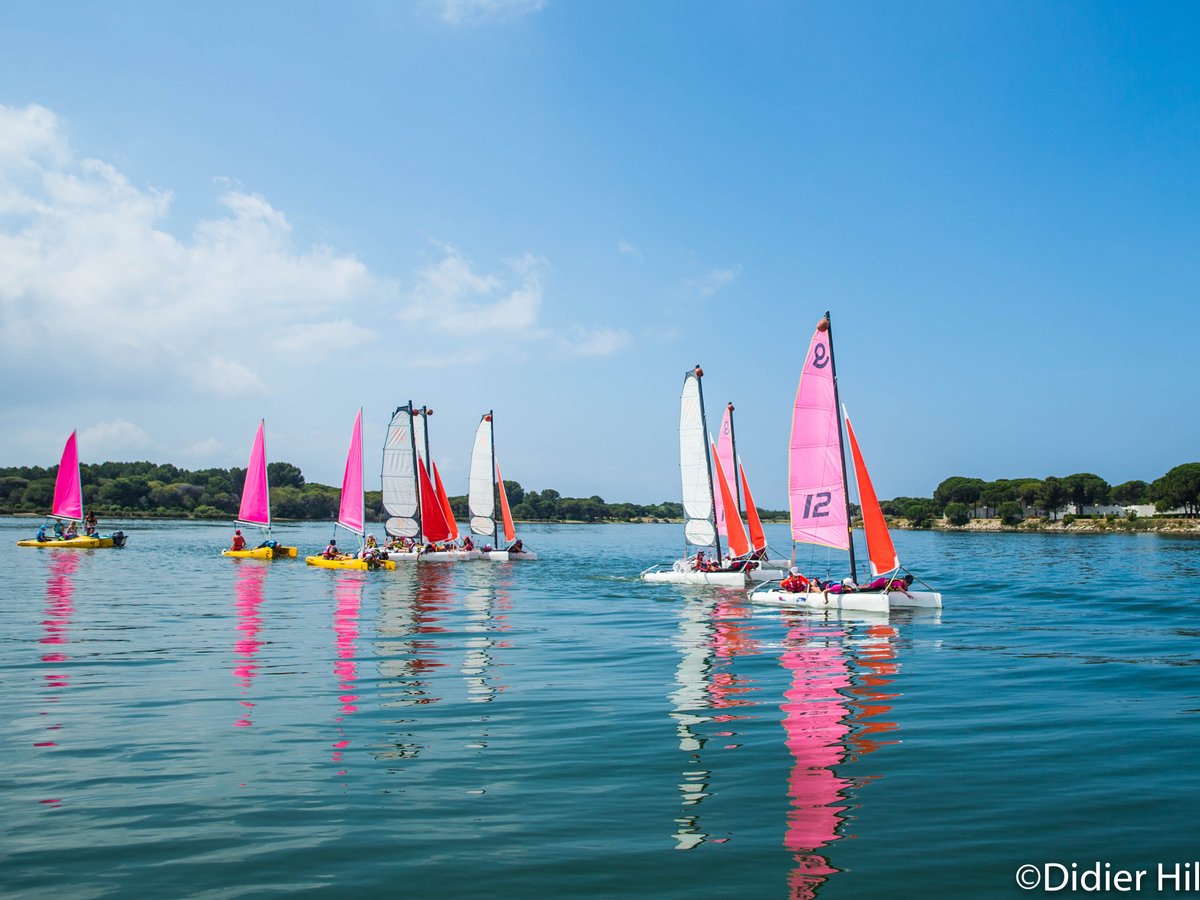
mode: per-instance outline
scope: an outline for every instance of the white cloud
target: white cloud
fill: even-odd
[[[82,454],[85,447],[87,458],[98,460],[110,454],[143,450],[150,445],[149,435],[140,427],[122,419],[116,419],[110,422],[100,423],[81,430],[78,438]]]
[[[520,282],[512,287],[499,275],[475,273],[471,263],[453,247],[441,245],[445,255],[441,261],[417,272],[416,281],[405,302],[400,318],[407,322],[451,334],[518,333],[528,337],[538,336],[538,315],[543,296],[541,274],[547,264],[530,253],[509,263],[510,277]]]
[[[225,447],[215,436],[197,440],[183,447],[178,451],[182,457],[205,460],[217,457]]]
[[[323,246],[296,248],[289,219],[262,197],[226,181],[219,199],[225,214],[198,223],[189,238],[178,239],[161,227],[173,201],[169,191],[134,186],[119,170],[100,160],[79,158],[69,146],[53,113],[40,107],[0,108],[0,369],[26,367],[48,357],[59,358],[68,346],[73,362],[93,375],[125,377],[125,390],[134,391],[141,385],[178,384],[221,390],[240,382],[242,388],[259,389],[274,381],[270,371],[286,372],[297,351],[313,362],[375,338],[374,333],[345,320],[350,305],[386,306],[398,297],[394,283],[373,277],[358,259]]]
[[[631,334],[623,329],[602,327],[588,330],[578,326],[573,326],[566,341],[569,352],[577,355],[595,357],[612,355],[627,346],[633,339]]]
[[[493,22],[510,20],[538,12],[546,7],[548,0],[434,0],[442,20],[452,25],[479,25]]]
[[[617,249],[620,254],[634,256],[640,259],[642,255],[640,251],[623,238],[618,241]]]
[[[268,394],[267,387],[259,376],[241,363],[218,357],[210,357],[201,361],[189,370],[189,375],[194,385],[201,391],[229,396],[249,394]]]
[[[691,279],[687,282],[688,286],[702,297],[709,297],[713,295],[723,287],[740,277],[741,265],[732,268],[720,269],[713,269],[699,278]]]

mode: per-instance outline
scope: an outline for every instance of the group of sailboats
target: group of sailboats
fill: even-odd
[[[708,433],[703,396],[703,370],[699,365],[685,373],[681,396],[679,434],[684,516],[684,557],[671,564],[651,567],[640,574],[643,580],[651,582],[745,587],[748,582],[778,579],[787,574],[788,561],[772,558],[741,460],[737,457],[733,423],[733,403],[727,404],[718,443]]]
[[[790,561],[770,560],[744,471],[732,448],[732,403],[727,408],[721,437],[728,431],[731,449],[725,450],[707,438],[700,366],[685,374],[679,427],[684,516],[685,556],[669,567],[656,566],[641,574],[648,581],[741,587],[752,581],[762,581],[747,596],[753,602],[798,609],[848,609],[881,612],[900,607],[941,608],[942,595],[923,584],[914,590],[914,578],[899,560],[848,416],[840,405],[829,312],[818,323],[805,359],[793,407],[789,455],[789,494],[792,548]],[[838,582],[803,576],[795,566],[798,543],[848,552],[850,577]],[[872,580],[859,586],[846,462],[846,443],[852,456]],[[743,531],[740,498],[735,499],[728,483],[734,465],[746,498],[745,507],[752,545]],[[715,566],[702,555],[712,547],[720,564]],[[723,556],[720,535],[727,535],[728,555]],[[697,548],[696,556],[688,556],[691,547]]]

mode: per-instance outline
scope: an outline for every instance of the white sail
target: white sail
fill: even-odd
[[[419,537],[420,531],[417,515],[419,502],[414,459],[413,429],[414,419],[410,404],[397,409],[389,425],[383,450],[382,487],[382,504],[389,518],[384,526],[390,535],[400,537]]]
[[[682,492],[685,520],[685,537],[688,544],[701,547],[715,546],[716,532],[713,520],[713,492],[707,452],[699,378],[694,372],[688,372],[682,391],[679,432]]]
[[[423,411],[414,410],[411,417],[416,453],[424,462],[428,474],[432,477],[428,461],[430,457],[429,453],[426,417]]]
[[[475,534],[492,536],[496,533],[495,518],[495,497],[492,456],[493,447],[492,424],[491,414],[487,414],[480,421],[476,435],[471,459],[468,502],[471,529]]]

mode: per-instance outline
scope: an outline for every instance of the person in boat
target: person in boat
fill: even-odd
[[[71,540],[79,537],[78,533],[77,522],[71,521],[67,526],[64,535],[64,540]]]
[[[462,549],[465,551],[470,551],[474,550],[474,544],[472,538],[468,534],[463,540]]]
[[[508,549],[508,553],[521,553],[525,552],[523,548],[523,543],[521,539],[517,539]]]
[[[45,542],[51,539],[50,538],[47,533],[49,526],[48,524],[44,524],[40,526],[36,535],[36,540],[40,542]]]
[[[859,590],[859,586],[850,577],[846,577],[840,583],[836,582],[831,582],[827,583],[823,586],[823,590],[829,593],[851,593]]]
[[[232,538],[230,549],[233,552],[245,550],[246,546],[246,541],[240,530],[236,528]]]
[[[98,521],[93,511],[89,511],[84,519],[85,533],[87,536],[91,536],[95,535],[98,525]]]
[[[63,526],[61,521],[55,521],[53,525],[54,540],[63,540],[64,531]]]
[[[781,581],[781,589],[785,591],[799,593],[808,592],[810,585],[810,580],[801,574],[800,568],[792,567],[789,572],[789,575]]]
[[[331,538],[330,542],[323,552],[322,556],[326,559],[341,559],[341,554],[336,544],[336,539]]]

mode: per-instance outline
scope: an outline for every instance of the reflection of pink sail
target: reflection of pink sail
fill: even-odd
[[[791,432],[789,464],[789,494],[793,540],[840,549],[849,549],[849,534],[845,501],[843,466],[829,333],[818,329],[813,335],[796,394]]]
[[[242,522],[269,527],[271,523],[270,514],[264,432],[266,422],[260,421],[247,467],[245,481],[238,518]]]
[[[362,410],[360,407],[355,422],[348,454],[342,487],[338,523],[347,529],[361,536],[364,532],[363,452],[362,443]]]
[[[732,403],[726,406],[715,450],[715,457],[729,477],[733,478],[735,473],[734,460],[732,414]],[[718,532],[724,536],[728,535],[727,529],[725,505],[724,499],[717,492],[714,496]]]
[[[83,505],[80,470],[76,439],[76,432],[73,431],[65,445],[58,469],[51,512],[52,516],[60,518],[79,521],[83,519]]]
[[[256,656],[263,643],[257,637],[262,625],[260,609],[264,599],[264,589],[266,570],[259,566],[243,565],[238,568],[235,590],[235,606],[238,620],[237,629],[241,635],[235,642],[233,675],[236,682],[242,689],[243,696],[247,695],[258,670]],[[244,698],[241,703],[245,710],[240,718],[234,722],[235,727],[251,727],[250,711],[256,704]]]
[[[843,645],[848,639],[846,632],[812,628],[799,624],[789,630],[781,663],[792,672],[791,686],[785,693],[783,725],[794,764],[787,784],[791,806],[783,844],[795,855],[796,865],[789,877],[789,898],[814,898],[821,885],[838,870],[817,850],[838,840],[851,782],[837,775],[833,769],[846,761],[852,747],[856,756],[874,751],[881,743],[868,735],[896,727],[893,723],[870,724],[866,719],[891,710],[884,702],[893,697],[877,689],[889,681],[881,676],[894,673],[889,627],[868,631],[873,641],[858,652],[859,662],[872,673],[862,686],[854,682]]]
[[[338,699],[341,704],[341,714],[336,720],[340,722],[342,717],[356,712],[358,708],[355,704],[359,698],[355,693],[357,676],[357,664],[355,660],[357,652],[358,623],[363,583],[359,577],[348,577],[337,582],[335,593],[337,604],[334,616],[336,659],[333,667],[340,691]],[[341,738],[333,744],[334,752],[331,758],[335,762],[340,762],[344,751],[350,742],[342,733]]]

